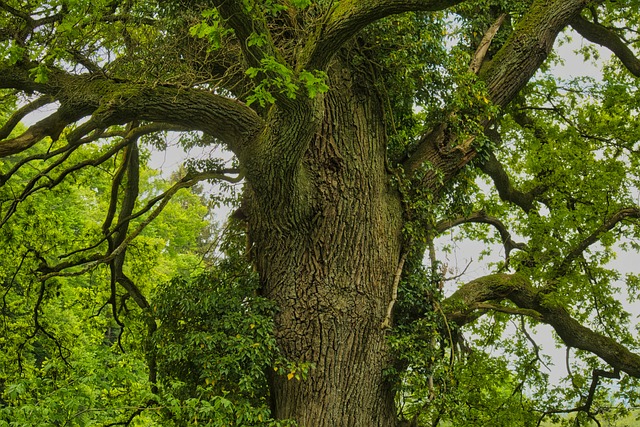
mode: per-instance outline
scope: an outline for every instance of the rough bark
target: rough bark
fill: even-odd
[[[396,421],[391,385],[385,379],[384,372],[391,362],[382,326],[392,294],[393,282],[401,250],[401,208],[397,194],[390,188],[385,166],[385,135],[379,103],[373,90],[341,64],[336,64],[331,73],[331,90],[324,99],[322,119],[296,174],[305,176],[295,182],[304,187],[309,207],[304,215],[278,204],[270,194],[258,194],[255,189],[264,189],[263,183],[249,180],[251,195],[249,216],[253,255],[267,296],[277,302],[280,310],[276,318],[276,335],[281,349],[289,359],[313,363],[309,379],[301,381],[278,375],[273,375],[272,390],[274,414],[277,418],[292,418],[307,427],[335,426],[394,426]],[[275,193],[290,191],[289,182],[274,179]],[[263,175],[269,177],[281,172],[271,163],[264,166],[275,169]]]

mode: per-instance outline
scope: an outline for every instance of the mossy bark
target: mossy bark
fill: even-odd
[[[306,148],[300,163],[292,164],[284,157],[280,163],[271,161],[260,164],[272,169],[255,175],[261,180],[252,182],[249,174],[248,198],[251,250],[264,287],[264,294],[277,303],[276,332],[278,343],[285,356],[293,361],[308,362],[313,365],[307,380],[288,379],[286,375],[274,375],[271,383],[274,414],[277,418],[292,418],[305,427],[336,426],[395,426],[394,392],[385,377],[385,369],[390,366],[391,358],[382,326],[392,294],[393,282],[401,251],[401,206],[398,195],[391,187],[385,164],[385,132],[381,104],[374,89],[362,78],[337,62],[330,72],[331,90],[315,109],[321,113],[309,140],[297,142]],[[295,136],[274,132],[279,138]],[[278,147],[277,142],[265,146]]]

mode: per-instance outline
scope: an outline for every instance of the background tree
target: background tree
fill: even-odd
[[[404,0],[332,1],[48,1],[24,3],[0,0],[1,45],[0,88],[6,90],[2,105],[11,113],[0,130],[1,182],[7,189],[2,208],[3,230],[8,230],[19,209],[92,168],[114,162],[102,219],[72,252],[26,248],[18,253],[38,266],[27,270],[42,290],[64,277],[84,277],[99,270],[108,276],[107,300],[115,321],[129,297],[139,309],[151,396],[148,402],[169,411],[165,418],[180,425],[182,403],[161,402],[172,393],[157,375],[159,360],[169,378],[205,382],[216,410],[233,405],[266,405],[266,389],[272,417],[309,426],[394,426],[403,421],[436,426],[442,419],[469,425],[532,423],[567,409],[591,418],[616,402],[635,402],[633,386],[640,375],[640,356],[615,284],[621,275],[607,265],[619,247],[637,248],[637,150],[638,2],[569,0],[475,1]],[[244,182],[241,201],[233,216],[246,223],[247,242],[242,251],[259,276],[254,289],[217,273],[204,284],[218,283],[245,292],[248,318],[271,314],[275,353],[255,353],[248,368],[269,372],[247,389],[216,388],[203,360],[188,347],[186,359],[161,353],[172,341],[170,329],[187,323],[167,311],[157,313],[132,269],[135,246],[178,190],[204,180]],[[231,165],[214,158],[192,163],[168,190],[150,198],[140,186],[140,142],[166,131],[184,132],[183,145],[218,146],[233,153]],[[502,244],[505,258],[492,273],[461,284],[453,294],[444,294],[445,269],[436,257],[435,239],[457,227],[468,237]],[[577,33],[618,57],[604,68],[602,82],[586,78],[563,81],[550,72],[557,36]],[[571,369],[571,385],[560,394],[549,387],[539,367],[545,363],[527,329],[540,322],[552,326],[563,345],[576,350],[566,359],[583,361]],[[231,332],[197,312],[182,347],[194,345],[199,332]],[[474,324],[478,346],[500,346],[513,362],[469,350],[461,332]],[[48,104],[54,111],[24,130],[16,126],[26,115]],[[607,403],[599,385],[607,378],[619,378],[617,400]],[[241,425],[245,413],[262,423],[268,413],[236,411],[230,419]],[[504,340],[501,334],[511,318],[522,333]],[[205,375],[185,379],[185,359]],[[33,169],[37,170],[16,191],[9,185]],[[628,294],[633,297],[638,281],[632,273],[626,279]],[[38,331],[41,303],[36,297],[32,321]],[[177,401],[199,389],[178,386]],[[158,291],[179,306],[173,291]],[[61,243],[73,235],[58,227]],[[147,411],[139,406],[125,422]],[[493,376],[497,384],[488,385],[479,380]],[[555,406],[569,399],[574,408]],[[196,279],[189,286],[205,290]],[[585,58],[596,53],[586,45]],[[212,346],[210,356],[222,357]]]
[[[18,155],[2,161],[3,170],[17,170],[7,180],[1,190],[3,222],[0,238],[2,248],[0,267],[2,286],[2,355],[0,359],[3,400],[0,406],[0,422],[4,425],[84,425],[130,415],[139,405],[151,399],[150,369],[145,360],[147,335],[144,318],[129,294],[112,286],[108,265],[95,265],[87,275],[76,269],[45,280],[39,279],[56,271],[46,271],[46,266],[55,261],[67,261],[96,243],[112,194],[111,181],[121,162],[120,158],[103,157],[111,161],[98,167],[71,169],[80,164],[86,164],[111,150],[113,144],[105,143],[101,146],[83,146],[57,165],[52,160],[43,160],[34,168],[19,167],[28,161],[28,156]],[[189,276],[193,270],[198,270],[201,259],[195,252],[198,234],[205,224],[204,217],[207,211],[197,196],[183,191],[175,195],[164,211],[129,247],[128,261],[123,273],[137,283],[141,293],[149,294],[158,281],[166,281],[176,275]],[[137,202],[143,204],[168,186],[140,162],[140,188],[143,193]],[[42,156],[52,149],[51,144],[37,143],[33,151]],[[52,180],[43,185],[38,179],[45,175]],[[29,193],[24,200],[16,204],[16,196]],[[97,245],[105,249],[108,243],[102,237]],[[69,177],[59,180],[59,173]],[[115,310],[108,304],[116,302]]]

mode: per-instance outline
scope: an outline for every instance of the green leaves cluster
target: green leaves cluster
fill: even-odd
[[[287,421],[274,421],[270,415],[267,375],[290,375],[302,379],[309,367],[302,364],[291,364],[280,357],[272,334],[274,307],[272,303],[259,296],[259,280],[244,258],[237,253],[227,252],[228,256],[202,274],[189,279],[177,278],[158,287],[154,294],[153,311],[159,322],[159,327],[153,338],[157,351],[162,399],[166,402],[167,420],[165,425],[190,425],[197,423],[213,426],[288,426],[293,424]],[[226,242],[227,249],[238,250],[238,242],[233,242],[236,237]]]
[[[309,98],[314,98],[319,94],[325,93],[328,89],[325,72],[316,70],[312,72],[304,70],[295,75],[294,71],[271,56],[267,56],[261,60],[261,67],[249,67],[245,73],[254,80],[262,78],[254,88],[251,95],[247,96],[247,104],[250,105],[257,101],[262,108],[269,104],[273,104],[277,101],[272,93],[282,94],[288,98],[293,99],[297,96],[300,90],[300,84],[304,87],[305,91]]]
[[[215,8],[213,9],[208,9],[202,12],[202,16],[204,19],[197,24],[189,28],[189,34],[198,38],[205,38],[209,44],[209,49],[215,50],[221,48],[223,38],[228,35],[233,33],[233,30],[224,27],[218,12]]]
[[[129,418],[133,412],[155,399],[148,376],[145,314],[120,289],[115,296],[121,304],[118,316],[122,324],[117,323],[107,303],[110,297],[108,267],[99,264],[82,275],[82,268],[72,269],[73,274],[42,280],[44,262],[49,266],[77,259],[90,247],[99,252],[106,250],[106,242],[100,243],[104,218],[111,192],[111,177],[118,165],[114,163],[98,168],[80,168],[56,185],[49,186],[65,169],[78,162],[94,159],[112,147],[106,142],[100,146],[79,147],[62,161],[33,159],[10,176],[3,175],[4,184],[0,189],[0,293],[0,346],[4,349],[0,361],[0,425],[56,425],[79,426],[98,425]],[[130,245],[125,270],[145,294],[158,283],[176,275],[189,274],[198,267],[197,242],[207,210],[196,195],[186,192],[177,194],[154,223]],[[158,179],[155,172],[143,168],[142,190],[148,198],[167,188],[167,183]],[[14,156],[0,161],[0,174],[9,174],[26,156]],[[65,140],[53,144],[45,140],[34,148],[41,155],[65,145]],[[139,416],[136,425],[158,425],[152,412]],[[29,187],[41,189],[24,197]],[[118,336],[125,353],[118,347]]]

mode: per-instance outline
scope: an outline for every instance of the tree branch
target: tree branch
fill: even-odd
[[[255,67],[259,67],[263,58],[270,56],[274,58],[278,57],[270,32],[267,27],[264,16],[253,16],[247,10],[244,2],[236,0],[215,0],[213,3],[228,26],[233,29],[235,34],[239,41],[245,59],[249,66]],[[249,45],[248,40],[253,33],[263,36],[265,36],[265,43]],[[259,13],[258,7],[254,7],[252,12]]]
[[[489,99],[496,107],[504,107],[513,99],[532,77],[547,57],[559,32],[588,4],[588,0],[560,0],[550,1],[536,0],[531,6],[505,43],[492,59],[480,71],[479,78],[485,82]],[[426,132],[420,140],[415,151],[408,156],[403,163],[405,172],[412,173],[425,164],[430,164],[430,169],[422,180],[423,185],[435,182],[437,186],[430,189],[435,193],[439,192],[459,171],[475,157],[477,153],[470,142],[457,140],[458,135],[451,131],[447,123],[443,122]],[[480,119],[480,123],[484,128],[488,125],[489,119]]]
[[[11,139],[0,141],[0,158],[19,153],[31,147],[43,139],[48,136],[54,141],[58,139],[65,127],[74,122],[81,119],[84,115],[84,111],[80,110],[73,111],[73,110],[63,107],[49,116],[30,126],[27,130],[17,137]]]
[[[398,292],[398,287],[401,280],[405,262],[409,253],[410,244],[409,243],[401,255],[394,276],[394,280],[392,290],[392,296],[391,300],[388,305],[386,315],[381,325],[381,329],[387,329],[391,328],[392,324],[392,319],[393,309],[395,304],[397,300]]]
[[[445,220],[438,222],[435,227],[435,231],[439,234],[458,225],[468,223],[482,223],[492,225],[499,233],[506,252],[506,257],[508,258],[511,251],[515,249],[523,250],[527,250],[526,244],[513,241],[510,233],[504,223],[503,223],[497,218],[489,216],[483,211],[479,211],[467,216],[453,219]]]
[[[488,158],[480,165],[480,169],[491,178],[494,183],[496,189],[501,200],[512,203],[518,206],[527,213],[533,209],[535,198],[547,189],[541,185],[528,192],[523,192],[513,187],[510,179],[503,166],[496,157],[492,150],[488,154]]]
[[[214,4],[227,25],[233,29],[236,36],[240,42],[240,46],[246,63],[251,67],[264,68],[262,61],[266,59],[274,60],[286,67],[289,66],[274,44],[271,33],[267,26],[266,20],[259,8],[255,7],[249,12],[243,1],[235,0],[215,0]],[[272,96],[277,100],[279,105],[295,109],[300,104],[308,101],[306,96],[298,96],[295,100],[278,91],[271,91]],[[273,71],[258,72],[254,80],[259,82],[266,78],[278,79],[282,77]],[[263,37],[263,43],[248,43],[253,33]]]
[[[366,26],[387,16],[404,12],[417,11],[434,11],[446,9],[462,2],[464,0],[371,0],[367,1],[359,0],[340,1],[331,13],[318,38],[312,41],[306,49],[309,53],[309,57],[303,68],[324,70],[330,60],[341,46]]]
[[[633,353],[613,339],[602,335],[582,325],[570,316],[567,310],[553,299],[553,295],[534,288],[526,277],[516,274],[512,275],[504,274],[494,274],[479,278],[464,285],[450,297],[443,302],[443,308],[449,320],[461,325],[468,323],[480,316],[475,312],[480,304],[490,301],[496,302],[508,299],[521,309],[530,310],[538,314],[541,321],[553,327],[556,332],[566,345],[593,353],[605,361],[615,369],[625,372],[633,377],[640,378],[640,355]]]
[[[612,30],[600,24],[591,22],[580,16],[576,16],[570,23],[571,27],[586,39],[594,43],[607,48],[616,55],[627,69],[636,77],[640,77],[640,60],[621,38]]]
[[[126,249],[129,244],[158,216],[159,216],[171,199],[180,189],[190,187],[204,180],[216,179],[231,180],[225,173],[236,173],[237,171],[220,170],[222,171],[216,171],[204,172],[196,174],[189,174],[175,184],[163,193],[148,201],[146,205],[125,219],[129,221],[139,217],[150,211],[150,215],[140,223],[137,228],[127,235],[120,245],[114,248],[112,252],[107,254],[93,254],[77,260],[63,262],[52,266],[44,265],[38,269],[45,274],[39,279],[43,281],[55,276],[67,277],[78,276],[90,271],[100,264],[105,264],[110,262]],[[83,266],[80,270],[68,272],[63,272],[64,269]],[[114,227],[114,230],[119,229],[119,224]],[[152,212],[151,209],[156,205],[158,205]],[[72,255],[68,254],[61,257],[62,258]],[[241,179],[240,175],[237,179]]]
[[[0,1],[0,9],[3,9],[12,15],[16,17],[20,18],[26,22],[28,23],[26,24],[32,25],[35,21],[29,14],[14,8],[8,4],[4,1]]]
[[[20,122],[25,116],[41,107],[54,101],[53,97],[45,95],[27,104],[15,111],[7,121],[0,129],[0,140],[7,138],[13,130]]]
[[[51,188],[58,184],[60,181],[36,186],[41,179],[46,178],[50,179],[48,175],[51,172],[56,168],[65,162],[74,151],[80,146],[75,145],[70,147],[62,153],[62,157],[57,159],[28,181],[18,196],[14,198],[9,208],[0,221],[0,228],[5,224],[15,211],[18,205],[30,195],[44,188]],[[0,178],[4,179],[4,176]],[[1,179],[0,182],[4,182]]]
[[[118,217],[118,224],[112,233],[108,233],[108,221],[103,228],[109,247],[109,253],[113,252],[125,241],[134,209],[139,193],[139,173],[140,163],[137,139],[142,134],[134,134],[131,143],[125,148],[122,169],[127,178],[122,199],[120,211]],[[126,250],[122,250],[109,262],[111,275],[111,294],[110,301],[114,318],[118,322],[115,286],[118,282],[133,299],[142,310],[150,309],[150,304],[140,289],[124,272],[124,266],[126,254]],[[149,368],[149,379],[153,394],[157,392],[156,380],[157,366],[155,353],[151,347],[151,338],[157,329],[155,318],[145,317],[148,335],[146,344]],[[118,342],[121,347],[121,336],[124,329],[123,325],[119,323],[121,327]],[[121,175],[117,185],[123,180]],[[115,196],[117,197],[117,190]]]
[[[559,277],[567,273],[573,261],[580,256],[590,246],[595,243],[600,239],[601,235],[611,230],[619,223],[625,219],[630,218],[640,218],[640,208],[636,207],[628,207],[619,211],[604,221],[604,223],[576,245],[565,257],[554,270],[554,277]]]
[[[563,30],[579,12],[591,2],[587,0],[562,0],[548,1],[538,0],[533,3],[502,48],[498,51],[485,71],[480,73],[486,83],[491,101],[496,105],[502,107],[506,106],[513,98],[528,82],[548,56],[559,32]]]
[[[485,33],[477,48],[469,68],[472,73],[478,74],[493,39],[499,30],[507,16],[507,14],[505,13],[499,16],[496,20]]]
[[[47,16],[43,16],[37,19],[30,15],[33,13],[37,15],[41,15],[42,14],[34,11],[28,12],[21,10],[19,10],[11,6],[5,1],[0,1],[0,8],[17,18],[23,20],[26,24],[20,29],[15,29],[13,35],[15,39],[19,44],[24,45],[25,42],[30,34],[34,32],[38,27],[59,21],[64,17],[67,12],[67,5],[63,2],[60,12]]]
[[[541,416],[537,424],[539,426],[544,418],[548,415],[554,414],[578,412],[585,412],[589,418],[596,422],[598,426],[601,426],[600,422],[595,418],[596,413],[591,412],[591,408],[597,387],[599,384],[600,378],[605,378],[620,379],[619,370],[615,369],[613,372],[597,369],[592,369],[592,380],[587,397],[581,396],[585,403],[577,407],[569,409],[554,409],[543,411]],[[569,349],[567,349],[567,369],[569,369],[568,359],[569,357]]]
[[[537,320],[542,320],[541,315],[537,312],[533,310],[520,308],[508,307],[502,306],[498,304],[493,304],[484,302],[474,303],[472,307],[476,310],[494,311],[512,315],[528,316]]]
[[[58,135],[65,126],[91,114],[91,121],[80,126],[87,133],[96,128],[103,128],[136,120],[162,122],[204,132],[224,143],[241,158],[247,144],[255,138],[264,123],[253,110],[241,102],[203,90],[147,85],[115,81],[93,75],[72,75],[60,70],[52,69],[47,82],[36,83],[29,76],[28,66],[0,67],[0,88],[13,88],[28,92],[38,92],[55,97],[61,104],[61,108],[49,118],[47,123],[40,123],[19,139],[0,142],[0,157],[20,152],[49,134]],[[85,136],[76,131],[75,137]]]

